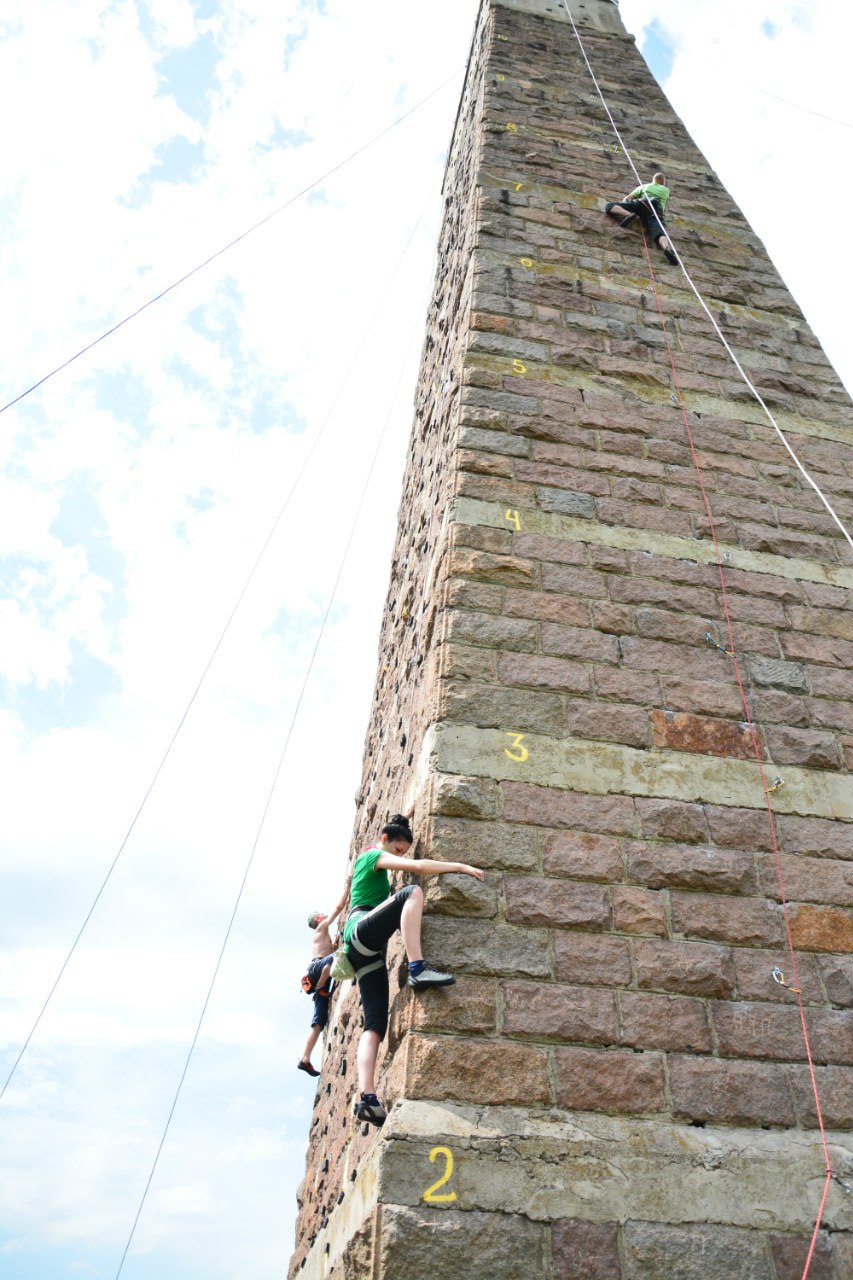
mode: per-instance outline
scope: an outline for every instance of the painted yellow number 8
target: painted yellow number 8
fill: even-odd
[[[529,756],[529,752],[527,748],[522,745],[525,734],[507,732],[506,736],[512,737],[514,751],[504,748],[505,755],[510,759],[516,762],[521,763],[526,762]]]
[[[440,1146],[432,1149],[429,1156],[430,1162],[434,1163],[437,1157],[444,1156],[446,1163],[445,1171],[442,1176],[423,1193],[423,1201],[429,1203],[446,1203],[456,1201],[456,1192],[437,1194],[440,1188],[448,1183],[453,1173],[454,1162],[452,1151],[446,1147]]]

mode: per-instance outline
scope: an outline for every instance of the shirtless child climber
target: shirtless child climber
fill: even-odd
[[[303,990],[313,996],[313,1012],[309,1035],[302,1055],[297,1065],[298,1069],[315,1078],[321,1073],[312,1065],[311,1056],[314,1048],[328,1021],[331,988],[330,983],[330,973],[336,947],[331,938],[330,928],[347,902],[349,893],[349,881],[347,881],[343,896],[333,913],[327,916],[320,912],[314,912],[308,919],[309,927],[314,931],[312,941],[312,958],[305,976],[302,980]]]

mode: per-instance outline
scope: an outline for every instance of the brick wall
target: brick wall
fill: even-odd
[[[380,1093],[395,1109],[380,1137],[352,1128],[357,999],[351,990],[337,1002],[314,1114],[292,1272],[317,1277],[569,1277],[798,1280],[819,1203],[824,1168],[796,998],[771,977],[777,964],[790,976],[770,821],[730,657],[706,644],[708,632],[726,648],[719,570],[671,376],[641,239],[605,220],[601,207],[633,186],[567,25],[545,0],[485,0],[449,161],[443,226],[353,845],[364,847],[387,812],[416,795],[420,854],[481,864],[486,883],[450,876],[429,885],[425,952],[461,977],[451,992],[395,994]],[[785,782],[772,796],[806,1017],[836,1169],[853,1172],[853,564],[847,546],[750,397],[678,271],[655,255],[663,307],[722,551],[736,646],[767,775]],[[589,55],[641,172],[665,165],[673,193],[669,223],[693,277],[801,457],[849,526],[853,521],[853,414],[849,400],[762,247],[671,110],[640,57],[601,0],[577,7]],[[811,1276],[836,1280],[853,1274],[851,1198],[833,1183]],[[439,1209],[422,1203],[437,1143],[455,1151],[454,1201]],[[391,973],[402,978],[402,952],[391,948]]]

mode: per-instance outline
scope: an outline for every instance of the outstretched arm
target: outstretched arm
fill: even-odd
[[[325,921],[326,925],[331,925],[337,918],[346,905],[349,897],[351,881],[351,874],[346,881],[342,895],[332,914],[327,917]]]
[[[480,880],[484,880],[484,871],[468,864],[427,859],[414,860],[387,853],[382,853],[375,863],[376,867],[388,870],[409,872],[421,876],[450,873],[459,873],[472,876]]]

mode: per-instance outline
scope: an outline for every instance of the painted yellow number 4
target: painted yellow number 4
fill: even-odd
[[[529,750],[521,744],[526,734],[514,733],[509,733],[505,736],[509,736],[512,740],[513,750],[506,748],[504,750],[506,756],[510,759],[516,762],[522,763],[526,762],[529,756]]]
[[[439,1156],[443,1156],[445,1160],[445,1169],[443,1175],[431,1186],[425,1191],[422,1198],[426,1203],[446,1203],[456,1201],[456,1192],[438,1194],[440,1188],[448,1183],[453,1173],[454,1163],[452,1151],[448,1148],[443,1146],[439,1146],[432,1149],[429,1156],[430,1162],[434,1163]]]
[[[516,531],[521,532],[521,527],[520,514],[518,510],[514,509],[507,509],[505,515],[505,520],[514,525]]]

